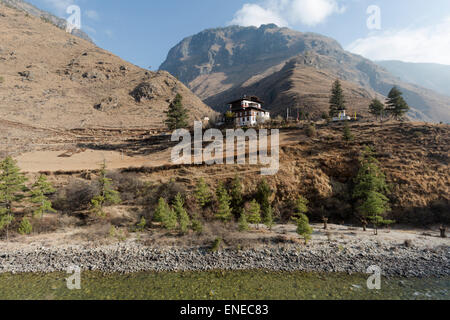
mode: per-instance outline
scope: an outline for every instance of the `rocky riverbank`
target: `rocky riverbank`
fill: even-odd
[[[9,249],[0,249],[0,273],[48,272],[64,271],[70,266],[78,266],[83,270],[92,270],[110,273],[114,272],[127,273],[145,271],[191,271],[263,269],[273,271],[341,272],[348,273],[365,273],[368,267],[374,265],[380,266],[384,276],[423,277],[450,276],[450,247],[445,245],[432,248],[398,245],[361,241],[354,241],[345,244],[333,243],[312,244],[308,246],[296,244],[290,245],[259,247],[245,250],[229,249],[213,252],[206,248],[154,248],[145,246],[136,242],[126,242],[96,247],[78,246],[49,247],[31,246]]]

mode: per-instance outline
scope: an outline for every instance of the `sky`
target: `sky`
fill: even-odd
[[[224,27],[229,25],[258,26],[262,24],[273,23],[303,32],[315,32],[337,39],[345,49],[364,56],[372,60],[400,60],[408,62],[422,62],[450,64],[450,0],[444,0],[289,0],[87,0],[26,0],[36,6],[63,18],[71,16],[66,10],[71,5],[79,6],[81,14],[81,29],[89,35],[97,45],[141,67],[156,70],[165,59],[169,50],[184,38],[209,28]]]

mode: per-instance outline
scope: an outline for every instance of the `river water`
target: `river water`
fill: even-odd
[[[435,299],[450,300],[450,277],[421,279],[389,278],[381,277],[381,290],[368,290],[367,285],[368,275],[357,274],[353,275],[333,273],[329,274],[294,272],[269,272],[259,270],[253,271],[170,272],[159,273],[148,272],[129,274],[103,274],[96,272],[82,272],[80,276],[81,290],[68,290],[66,278],[70,276],[64,273],[36,274],[0,274],[0,300],[15,299],[63,300],[72,299],[97,299],[180,300],[244,300],[248,299],[255,300],[265,299],[269,300],[360,299],[366,300],[379,299]]]

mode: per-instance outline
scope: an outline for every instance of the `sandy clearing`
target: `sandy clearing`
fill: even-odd
[[[158,153],[148,156],[140,156],[130,157],[120,152],[112,151],[106,151],[89,150],[75,154],[70,157],[59,157],[64,151],[40,151],[25,153],[17,157],[18,165],[24,172],[59,171],[94,170],[96,170],[105,160],[108,169],[117,169],[130,167],[153,166],[158,166],[168,164],[170,160],[170,156],[166,153]]]

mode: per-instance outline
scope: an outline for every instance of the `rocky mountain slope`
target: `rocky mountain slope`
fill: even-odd
[[[25,128],[62,130],[78,128],[140,128],[153,129],[162,128],[169,102],[179,93],[184,97],[184,106],[190,111],[191,119],[201,119],[211,113],[211,109],[207,106],[184,85],[166,71],[151,72],[133,65],[83,39],[71,35],[49,23],[19,10],[8,7],[0,2],[0,125],[7,123],[15,128],[14,132],[18,132],[21,125]]]
[[[167,70],[181,80],[208,104],[217,110],[224,110],[229,99],[237,98],[244,93],[259,95],[266,103],[266,107],[279,114],[285,114],[287,108],[303,107],[316,117],[328,109],[328,96],[331,84],[337,78],[343,80],[350,109],[364,114],[371,99],[380,95],[385,96],[394,85],[398,85],[404,93],[406,99],[413,109],[410,114],[410,118],[431,121],[441,121],[450,122],[450,98],[438,94],[430,90],[403,82],[369,60],[345,51],[335,40],[316,34],[299,32],[271,24],[259,27],[230,27],[206,30],[183,40],[169,52],[167,59],[161,66],[160,70]]]
[[[59,18],[45,11],[43,11],[28,3],[24,1],[20,0],[0,0],[0,3],[4,3],[6,6],[20,10],[25,12],[30,15],[40,18],[44,21],[46,21],[53,24],[59,28],[65,30],[67,26],[67,20]],[[83,31],[78,29],[74,29],[71,33],[76,36],[89,41],[92,42],[91,38]]]
[[[394,75],[398,77],[403,81],[415,84],[435,91],[446,96],[450,96],[450,65],[446,65],[430,63],[411,63],[393,60],[391,61],[376,61],[376,63],[387,70]]]

